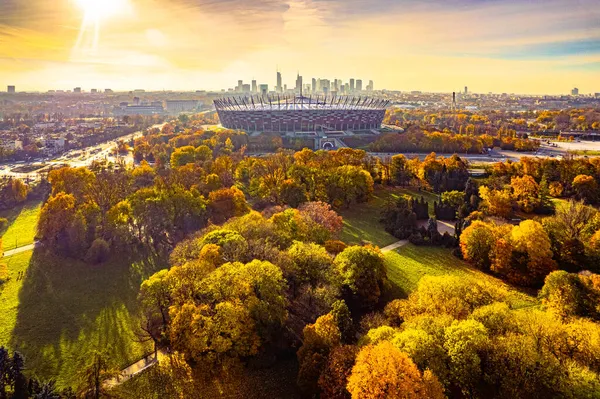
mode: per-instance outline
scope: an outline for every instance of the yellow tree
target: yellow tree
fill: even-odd
[[[464,230],[460,237],[460,247],[465,260],[475,265],[479,268],[485,270],[489,269],[491,262],[490,254],[495,244],[495,239],[493,230],[491,225],[480,221],[475,221]]]
[[[512,214],[512,194],[507,190],[499,190],[491,189],[486,186],[481,186],[479,189],[479,193],[482,200],[481,205],[482,209],[489,215],[507,218]]]
[[[520,208],[524,211],[529,213],[531,212],[540,205],[539,192],[539,186],[532,176],[528,175],[524,175],[523,177],[513,177],[511,180],[511,186],[513,190],[513,194]]]
[[[548,235],[540,223],[532,220],[525,220],[517,226],[513,227],[511,234],[511,241],[516,251],[526,254],[527,258],[527,271],[523,276],[523,284],[533,284],[540,283],[548,273],[556,269],[556,265],[551,248],[551,243]]]
[[[357,357],[348,382],[347,388],[353,399],[367,399],[384,398],[388,399],[411,398],[444,398],[443,388],[435,376],[430,372],[426,371],[426,377],[422,374],[410,358],[387,341],[384,341],[375,346],[369,345],[362,348]]]

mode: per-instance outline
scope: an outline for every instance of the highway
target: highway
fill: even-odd
[[[119,140],[129,140],[133,135],[133,139],[139,138],[143,135],[143,131],[139,131],[132,134],[125,135],[113,140],[93,146],[82,149],[76,149],[70,150],[64,153],[57,158],[50,160],[26,162],[13,162],[0,165],[0,176],[11,177],[32,181],[38,180],[40,176],[37,172],[49,166],[67,164],[73,167],[89,166],[95,161],[107,160],[110,162],[116,162],[121,159],[125,158],[125,163],[133,163],[133,157],[131,153],[126,156],[114,155],[112,152],[117,148]],[[26,173],[16,172],[12,170],[16,168],[36,164],[41,164],[40,169]],[[161,129],[165,123],[151,126],[157,128]]]

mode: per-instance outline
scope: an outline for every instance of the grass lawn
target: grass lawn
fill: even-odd
[[[388,201],[394,201],[401,195],[409,195],[418,198],[422,196],[429,202],[431,214],[433,211],[433,201],[437,199],[436,195],[426,192],[422,192],[409,188],[399,188],[377,187],[372,198],[368,203],[356,204],[352,205],[349,209],[342,209],[337,212],[344,218],[344,225],[340,239],[348,244],[360,244],[363,242],[369,242],[382,248],[399,240],[386,232],[380,222],[381,212]]]
[[[449,249],[437,247],[416,246],[409,244],[384,254],[387,268],[387,275],[392,285],[391,296],[396,297],[405,297],[416,288],[419,281],[425,275],[437,276],[446,275],[452,275],[470,279],[483,279],[508,288],[510,293],[508,300],[513,306],[518,308],[532,306],[537,304],[535,297],[519,291],[496,278],[473,268],[469,265],[453,256]]]
[[[136,342],[134,332],[138,326],[136,297],[141,281],[161,266],[154,264],[129,261],[123,258],[103,265],[93,266],[75,260],[59,258],[40,249],[17,254],[3,260],[8,266],[10,280],[0,288],[0,344],[25,354],[27,367],[32,373],[43,379],[56,379],[58,387],[75,386],[77,373],[92,350],[108,350],[115,366],[121,368],[137,360],[152,349],[149,345]],[[25,271],[25,277],[17,282],[18,271]]]
[[[42,205],[40,201],[31,201],[7,211],[0,212],[0,217],[8,218],[8,226],[6,231],[2,232],[2,247],[4,251],[27,245],[33,243],[36,232],[37,223]]]

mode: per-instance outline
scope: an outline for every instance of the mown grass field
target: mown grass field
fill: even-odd
[[[408,244],[385,254],[385,261],[387,268],[387,275],[391,285],[390,299],[405,297],[416,288],[420,279],[425,275],[434,276],[451,275],[467,279],[480,280],[486,280],[509,289],[509,301],[513,307],[520,308],[537,305],[536,298],[527,293],[519,291],[496,278],[474,268],[452,255],[449,249],[438,247],[416,246]]]
[[[368,203],[354,204],[348,209],[341,209],[337,211],[344,220],[344,225],[340,239],[348,244],[359,244],[368,242],[378,246],[383,247],[398,241],[395,237],[386,232],[380,222],[381,214],[387,203],[393,203],[402,195],[408,195],[417,198],[423,196],[430,206],[430,213],[433,213],[433,202],[438,198],[433,194],[408,188],[398,188],[378,187],[375,191],[372,198]]]
[[[60,258],[39,249],[25,252],[3,259],[8,266],[10,279],[0,289],[0,344],[25,354],[27,367],[32,373],[43,379],[56,379],[59,387],[75,386],[79,371],[86,361],[88,354],[94,350],[107,350],[115,367],[122,368],[135,361],[152,350],[150,345],[137,342],[135,333],[139,325],[137,295],[141,281],[160,266],[147,263],[135,262],[124,259],[96,266],[92,266],[76,260]],[[24,273],[23,279],[18,279],[19,271]]]
[[[35,237],[37,224],[42,204],[40,201],[29,201],[24,204],[7,211],[0,212],[0,217],[6,218],[8,222],[6,230],[0,232],[2,236],[2,247],[4,251],[27,245],[33,243]]]

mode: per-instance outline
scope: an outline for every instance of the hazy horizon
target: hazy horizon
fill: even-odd
[[[0,7],[0,87],[15,85],[19,91],[71,90],[75,87],[129,91],[139,87],[149,91],[171,90],[175,91],[218,90],[234,87],[240,78],[249,83],[253,78],[274,88],[276,69],[281,69],[284,83],[293,88],[297,71],[303,76],[305,85],[313,78],[363,79],[363,87],[372,79],[376,89],[433,92],[461,91],[466,86],[475,93],[568,94],[574,86],[583,94],[600,92],[600,12],[592,0],[571,1],[551,0],[542,4],[523,4],[514,0],[395,1],[389,0],[294,0],[204,1],[182,0],[58,0],[54,2],[5,0]]]

